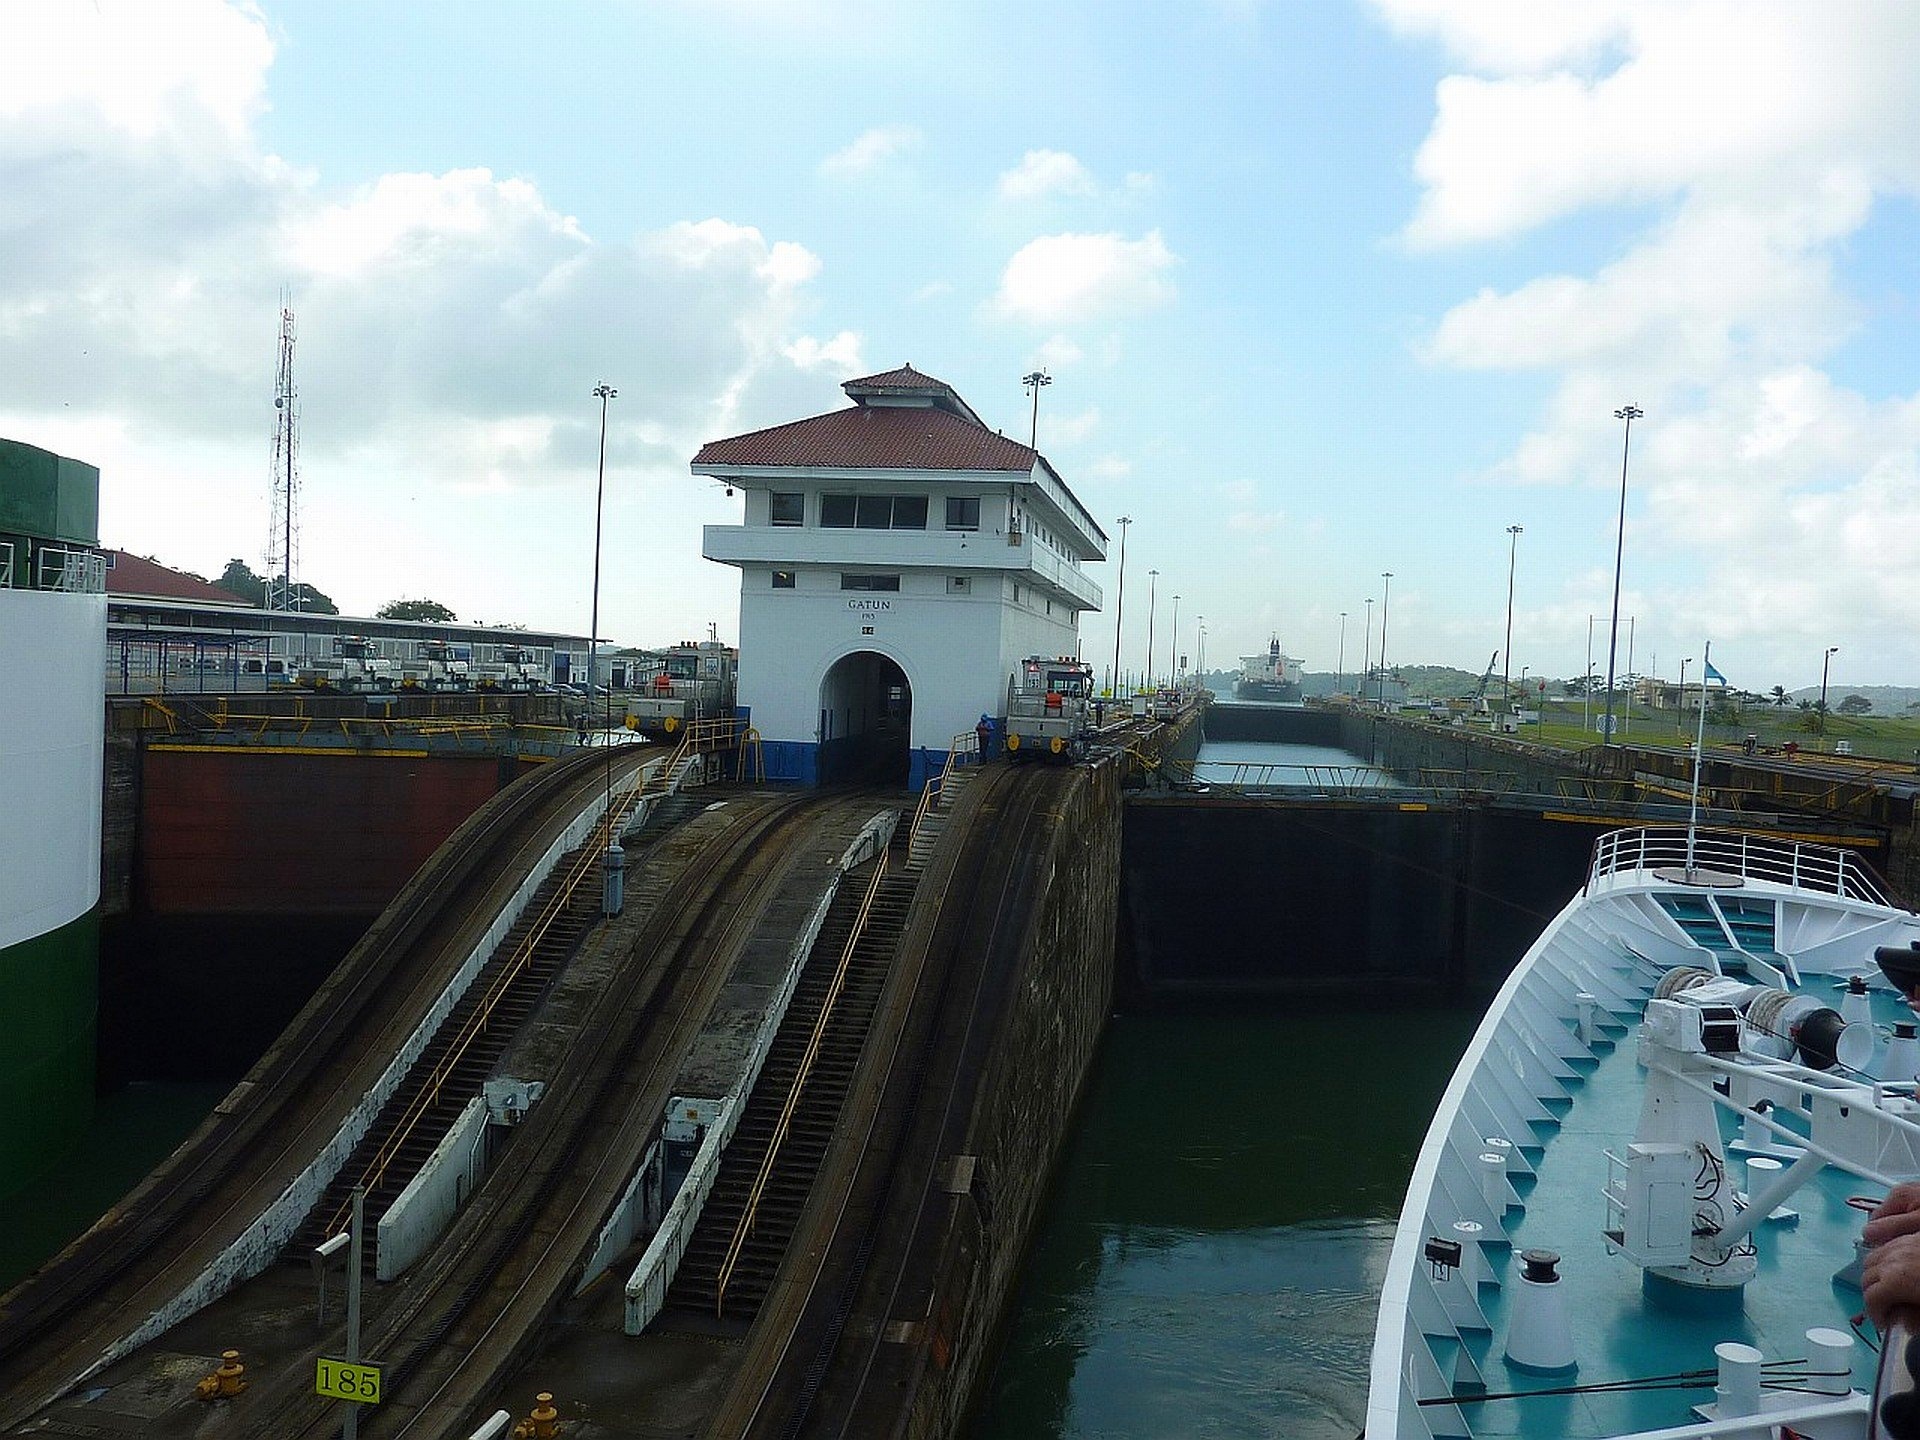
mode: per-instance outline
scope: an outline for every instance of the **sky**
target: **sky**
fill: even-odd
[[[0,21],[0,432],[102,468],[102,541],[211,577],[233,556],[265,568],[280,297],[292,296],[300,437],[299,576],[354,613],[425,596],[469,619],[584,632],[591,612],[600,381],[619,389],[610,405],[602,521],[601,633],[637,645],[738,630],[738,572],[700,559],[701,525],[738,522],[740,501],[687,468],[701,442],[837,408],[842,380],[907,363],[950,382],[987,422],[1025,439],[1031,416],[1020,376],[1044,367],[1038,445],[1117,541],[1094,575],[1109,603],[1082,621],[1082,654],[1111,663],[1117,542],[1128,516],[1123,667],[1166,669],[1174,649],[1217,666],[1278,639],[1311,670],[1359,669],[1363,655],[1481,671],[1504,645],[1512,573],[1512,675],[1605,673],[1625,456],[1618,668],[1671,678],[1711,640],[1715,669],[1749,690],[1817,685],[1828,648],[1834,685],[1920,684],[1920,6],[1893,0],[1221,0],[877,7],[830,0],[459,0],[7,0]]]

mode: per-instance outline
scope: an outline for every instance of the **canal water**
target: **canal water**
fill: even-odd
[[[1018,1305],[973,1435],[978,1440],[1139,1440],[1170,1436],[1351,1440],[1361,1429],[1377,1292],[1405,1184],[1431,1113],[1479,1017],[1479,1010],[1249,1013],[1115,1016],[1023,1272]],[[1200,763],[1355,767],[1356,757],[1313,747],[1206,745]]]
[[[0,1294],[10,1288],[111,1208],[207,1116],[229,1087],[218,1083],[143,1083],[124,1086],[98,1100],[93,1120],[83,1137],[48,1171],[34,1179],[31,1184],[0,1201]]]

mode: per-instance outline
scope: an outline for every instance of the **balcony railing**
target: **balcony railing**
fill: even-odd
[[[52,546],[41,546],[36,557],[35,588],[48,591],[94,594],[104,593],[106,586],[106,558],[96,552]]]
[[[0,542],[0,588],[11,588],[13,584],[14,556],[14,546],[12,542]]]

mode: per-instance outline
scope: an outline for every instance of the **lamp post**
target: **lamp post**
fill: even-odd
[[[1818,733],[1824,737],[1826,733],[1827,699],[1829,668],[1831,657],[1840,647],[1834,646],[1825,649],[1823,656],[1821,695],[1818,710]]]
[[[1603,745],[1614,744],[1613,721],[1614,686],[1618,615],[1624,540],[1624,524],[1631,428],[1633,420],[1645,414],[1639,407],[1629,404],[1615,411],[1614,415],[1625,422],[1623,441],[1622,472],[1617,533],[1616,564],[1613,592],[1612,618],[1609,637],[1606,708],[1603,724]]]
[[[1692,657],[1683,657],[1680,663],[1678,687],[1679,695],[1679,703],[1677,707],[1680,713],[1680,728],[1684,733],[1684,713],[1686,689],[1686,669]],[[1657,662],[1653,670],[1657,678],[1658,672]]]
[[[1116,629],[1113,672],[1111,679],[1113,697],[1118,699],[1120,694],[1120,676],[1121,642],[1124,600],[1124,584],[1126,541],[1131,519],[1124,515],[1117,520],[1121,533],[1118,577],[1116,584]]]
[[[1336,673],[1335,694],[1344,693],[1344,635],[1347,617],[1347,612],[1339,612],[1340,626],[1340,634]]]
[[[1515,575],[1515,567],[1517,556],[1517,538],[1524,531],[1522,526],[1515,524],[1506,527],[1510,538],[1510,554],[1505,641],[1503,652],[1503,694],[1511,711],[1511,644]]]
[[[1366,608],[1366,619],[1363,643],[1363,665],[1355,693],[1359,700],[1363,702],[1365,683],[1370,672],[1371,656],[1371,612],[1374,601],[1371,596],[1365,600]]]
[[[1205,689],[1204,674],[1204,638],[1205,634],[1204,615],[1196,615],[1195,621],[1196,629],[1195,661],[1196,689]]]
[[[608,403],[619,394],[609,383],[602,382],[593,389],[592,395],[601,401],[598,473],[596,495],[592,602],[589,632],[588,673],[588,701],[591,708],[597,672],[598,616],[602,519]]]
[[[1379,658],[1380,678],[1378,695],[1381,709],[1385,710],[1385,686],[1387,682],[1386,660],[1388,631],[1390,615],[1390,584],[1393,572],[1382,572],[1383,584],[1382,611],[1382,640]]]
[[[1051,377],[1043,370],[1037,369],[1022,377],[1021,384],[1032,392],[1032,419],[1030,433],[1030,448],[1037,450],[1037,408],[1041,389],[1051,384]]]
[[[1150,568],[1149,626],[1147,640],[1146,661],[1144,675],[1146,688],[1151,689],[1155,686],[1153,663],[1154,641],[1154,623],[1158,570]]]
[[[1178,626],[1180,595],[1176,593],[1173,597],[1173,612],[1170,630],[1171,646],[1174,653],[1170,658],[1170,683],[1174,688],[1178,689],[1180,668],[1178,645]]]

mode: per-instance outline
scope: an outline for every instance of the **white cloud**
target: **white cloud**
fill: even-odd
[[[1032,351],[1033,362],[1040,367],[1048,369],[1073,365],[1084,359],[1084,351],[1080,346],[1065,336],[1055,334]]]
[[[952,282],[945,280],[936,280],[925,283],[914,290],[909,298],[916,303],[921,303],[942,297],[953,292],[955,288]]]
[[[1074,414],[1046,415],[1043,403],[1040,428],[1042,438],[1054,445],[1076,444],[1084,440],[1098,428],[1101,418],[1098,406],[1090,406]]]
[[[1085,467],[1083,473],[1095,480],[1110,481],[1125,479],[1133,472],[1133,466],[1131,462],[1121,457],[1109,455],[1101,457]]]
[[[917,148],[923,141],[922,132],[914,126],[897,124],[872,128],[864,132],[847,146],[822,160],[819,166],[820,173],[826,176],[843,179],[860,177],[872,172],[888,160]]]
[[[1052,194],[1089,195],[1095,190],[1093,177],[1084,165],[1070,153],[1045,149],[1027,151],[1017,166],[1002,173],[998,181],[998,195],[1005,200],[1028,200]]]
[[[806,332],[819,259],[805,247],[724,218],[684,219],[612,243],[589,235],[527,180],[479,168],[386,174],[350,190],[264,152],[252,125],[266,103],[272,39],[252,5],[99,3],[11,5],[0,20],[0,47],[18,81],[0,90],[0,367],[9,377],[0,432],[102,464],[102,529],[117,542],[204,571],[237,554],[257,564],[266,526],[266,465],[279,291],[290,284],[300,324],[295,368],[302,414],[304,573],[348,607],[379,605],[442,552],[484,557],[527,549],[512,565],[451,567],[445,583],[474,593],[438,595],[462,613],[584,626],[554,598],[553,578],[573,571],[593,517],[573,508],[591,490],[599,414],[587,391],[603,377],[618,386],[608,437],[608,526],[643,492],[649,524],[698,524],[711,497],[686,481],[686,458],[702,440],[832,406],[837,380],[860,368],[858,336]],[[630,613],[692,632],[727,588],[678,542],[646,582],[692,612],[665,619],[635,604]],[[608,583],[615,616],[628,579]]]
[[[1702,628],[1758,657],[1846,633],[1852,654],[1910,665],[1920,603],[1909,582],[1920,553],[1920,394],[1871,399],[1837,382],[1823,367],[1871,313],[1848,289],[1848,242],[1875,221],[1878,196],[1920,194],[1920,134],[1910,122],[1911,96],[1920,92],[1920,9],[1880,0],[1811,7],[1780,0],[1627,0],[1574,7],[1501,0],[1462,6],[1435,0],[1374,0],[1392,26],[1436,38],[1470,71],[1439,82],[1434,123],[1415,164],[1423,190],[1405,237],[1417,247],[1508,239],[1587,210],[1651,207],[1653,219],[1592,273],[1549,273],[1473,296],[1450,309],[1419,348],[1432,364],[1545,375],[1554,388],[1538,420],[1495,468],[1496,479],[1561,484],[1617,477],[1620,429],[1611,411],[1630,400],[1648,411],[1635,432],[1628,548],[1649,567],[1639,603]]]
[[[1003,317],[1043,325],[1073,324],[1143,311],[1171,301],[1176,290],[1166,273],[1178,262],[1157,229],[1134,241],[1116,233],[1039,236],[1016,252],[1005,266],[992,308]]]
[[[823,370],[837,379],[864,373],[860,339],[853,331],[841,331],[830,340],[824,342],[809,336],[802,336],[782,349],[786,357],[802,370]]]

